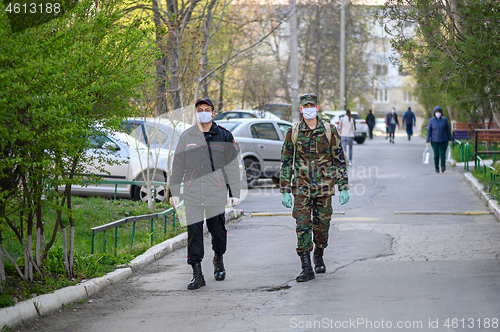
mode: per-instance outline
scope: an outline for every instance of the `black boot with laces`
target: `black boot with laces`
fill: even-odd
[[[223,256],[220,256],[214,255],[213,263],[214,267],[214,274],[215,280],[220,281],[224,280],[226,275],[226,273],[223,262]]]
[[[325,273],[326,271],[326,267],[323,260],[323,256],[324,248],[315,247],[315,249],[313,255],[313,261],[315,265],[315,267],[314,269],[316,273]]]
[[[202,271],[201,266],[201,262],[197,262],[192,264],[193,273],[193,277],[189,284],[188,285],[188,290],[194,290],[206,285]]]
[[[301,252],[299,255],[301,260],[302,270],[300,274],[296,277],[296,281],[299,282],[305,282],[310,280],[315,279],[313,268],[312,270],[310,254],[309,252]]]

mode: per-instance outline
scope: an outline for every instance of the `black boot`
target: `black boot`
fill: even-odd
[[[315,247],[315,249],[313,255],[313,261],[315,265],[314,271],[317,273],[325,273],[326,271],[326,267],[323,260],[323,254],[324,248]]]
[[[299,255],[301,260],[302,270],[302,272],[296,277],[296,281],[299,282],[305,282],[315,278],[314,272],[311,265],[310,253],[308,252],[301,252]]]
[[[215,280],[220,281],[224,280],[226,275],[226,273],[223,262],[223,256],[220,256],[214,255],[213,261],[214,269],[214,274]]]
[[[202,271],[201,266],[201,262],[197,262],[192,264],[193,273],[193,277],[189,284],[187,288],[190,290],[194,290],[206,285]]]

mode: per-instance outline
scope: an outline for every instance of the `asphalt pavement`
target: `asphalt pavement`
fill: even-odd
[[[202,264],[207,286],[191,292],[186,287],[191,277],[191,268],[186,262],[186,247],[176,250],[133,273],[124,281],[111,285],[82,303],[75,303],[46,316],[15,327],[14,331],[241,331],[467,331],[500,331],[500,305],[500,224],[492,214],[395,214],[398,212],[490,212],[485,200],[474,192],[464,179],[463,169],[448,167],[445,173],[436,174],[432,164],[424,165],[421,160],[425,144],[423,137],[415,137],[410,141],[399,135],[392,145],[382,136],[354,146],[353,166],[349,168],[350,201],[341,207],[335,195],[333,202],[334,210],[346,212],[332,217],[329,245],[325,250],[326,273],[304,283],[296,283],[295,278],[300,271],[300,261],[295,252],[296,240],[294,219],[290,216],[274,216],[250,217],[251,212],[291,212],[282,206],[279,191],[265,180],[260,187],[250,190],[246,198],[238,207],[246,216],[228,224],[228,251],[224,257],[227,274],[226,281],[214,281],[210,238],[205,239],[205,258]]]

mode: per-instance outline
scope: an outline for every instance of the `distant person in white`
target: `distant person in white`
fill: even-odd
[[[347,145],[349,148],[348,163],[351,167],[352,163],[353,151],[353,147],[354,133],[356,129],[355,125],[355,121],[351,114],[351,111],[347,108],[345,116],[341,117],[338,126],[338,131],[341,138],[341,143],[344,150],[344,154],[347,155]]]

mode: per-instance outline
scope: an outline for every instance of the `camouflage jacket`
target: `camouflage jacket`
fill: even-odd
[[[280,192],[290,192],[295,195],[302,194],[312,197],[334,196],[335,192],[335,183],[340,191],[348,188],[348,179],[346,167],[346,163],[341,143],[340,137],[335,127],[332,127],[332,133],[330,143],[328,140],[323,122],[318,117],[318,123],[315,129],[310,129],[304,121],[301,121],[296,144],[295,165],[293,165],[293,160],[294,146],[292,140],[292,127],[287,132],[281,153]]]

